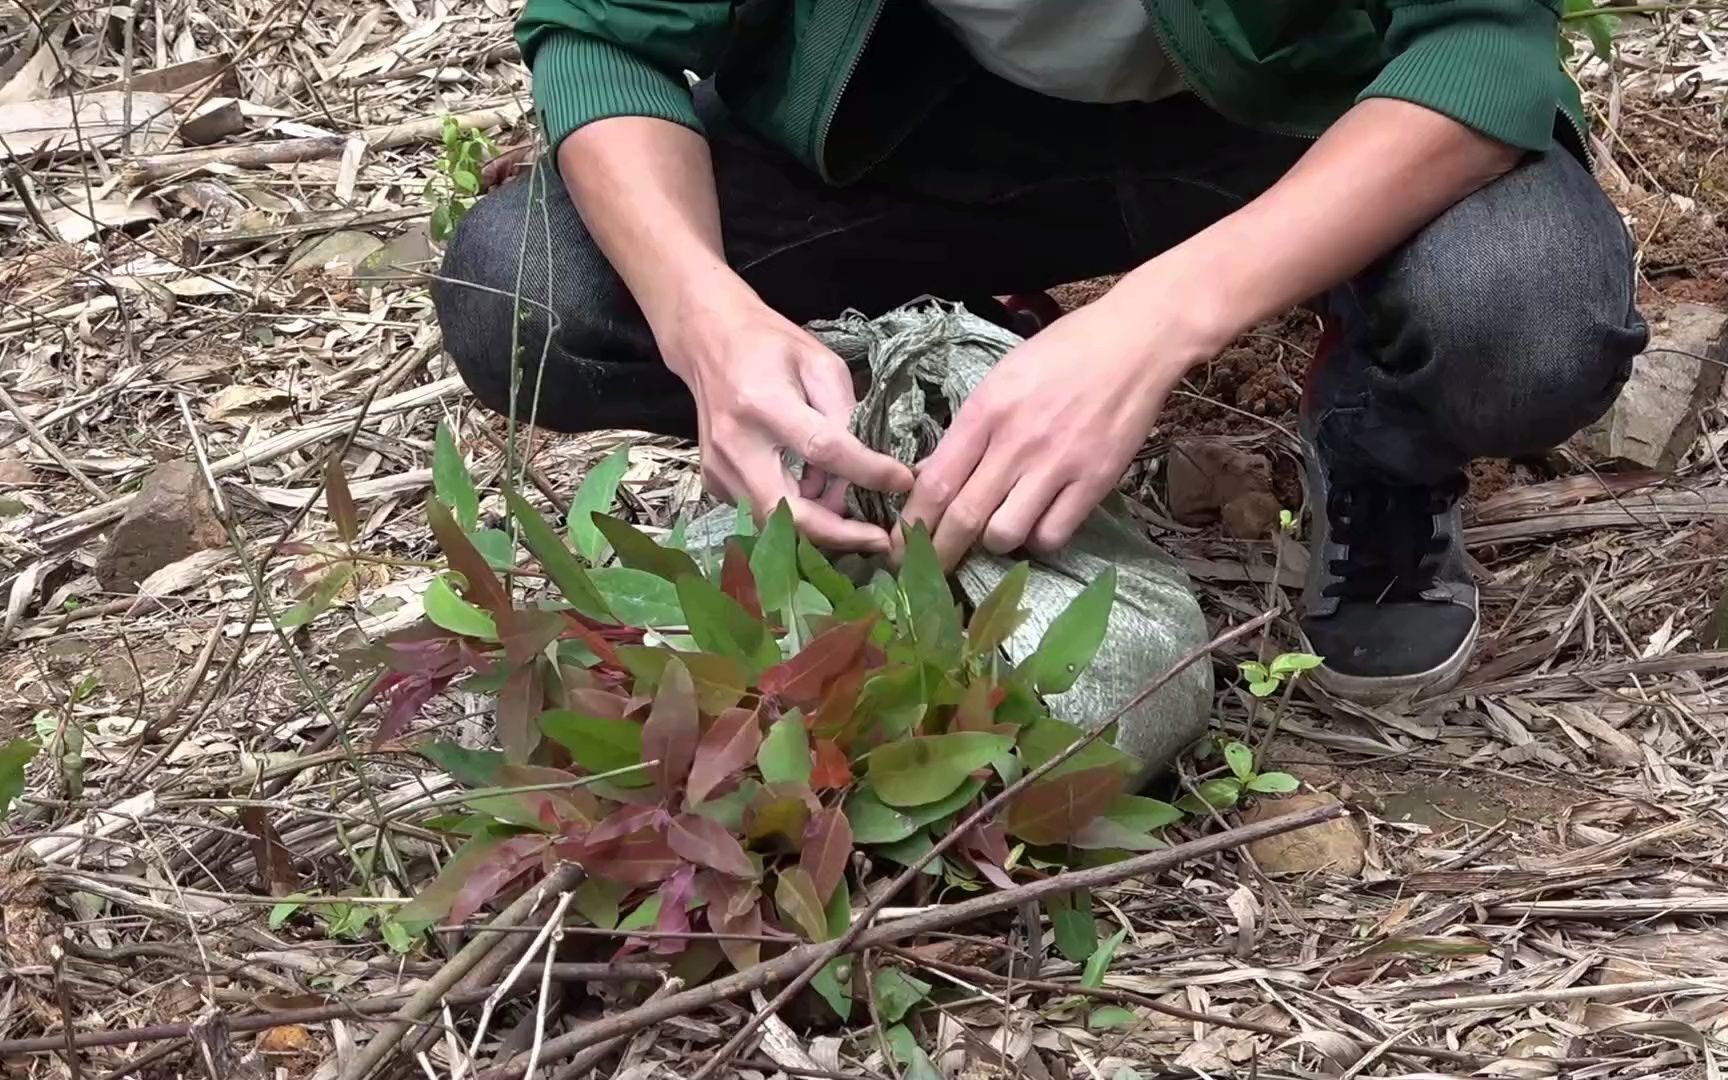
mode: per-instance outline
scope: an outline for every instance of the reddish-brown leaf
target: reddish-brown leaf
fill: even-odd
[[[813,742],[814,764],[810,782],[811,789],[819,791],[845,788],[851,784],[853,776],[848,759],[836,743],[828,739],[818,739]]]
[[[877,616],[873,614],[863,619],[835,627],[812,639],[792,658],[765,671],[757,682],[761,690],[799,708],[810,709],[820,704],[828,688],[845,673],[860,668],[866,641]]]
[[[568,625],[560,612],[541,610],[528,610],[517,613],[509,633],[501,633],[501,643],[505,646],[507,660],[512,664],[522,664],[540,655],[550,643],[558,639]]]
[[[682,814],[673,820],[667,832],[668,843],[674,852],[693,863],[734,877],[755,879],[757,871],[736,838],[720,823],[697,814]]]
[[[698,874],[696,880],[697,895],[705,902],[709,929],[716,934],[757,936],[764,932],[760,903],[760,892],[756,884],[705,871]],[[736,969],[741,971],[760,962],[761,942],[727,937],[718,943]]]
[[[566,696],[572,711],[585,715],[609,719],[623,719],[627,712],[628,698],[621,694],[590,688],[579,688],[567,691]]]
[[[806,828],[799,864],[810,876],[821,904],[825,905],[844,876],[852,848],[852,831],[847,818],[839,807],[830,807],[817,813]]]
[[[565,636],[577,637],[607,668],[622,669],[616,649],[606,637],[575,612],[567,611],[564,614],[567,626]]]
[[[667,663],[649,714],[642,731],[642,761],[659,761],[650,771],[660,792],[669,796],[681,786],[689,774],[700,734],[700,727],[694,684],[683,663],[675,659]]]
[[[327,461],[325,472],[325,496],[327,512],[337,528],[339,534],[346,543],[352,544],[357,540],[359,525],[356,507],[347,480],[339,452],[334,452]]]
[[[1006,691],[994,685],[988,678],[980,677],[968,686],[957,707],[951,729],[955,731],[978,731],[994,733],[1011,733],[1017,730],[1011,726],[997,724],[994,719],[995,710],[1006,697]]]
[[[807,940],[814,942],[824,941],[829,937],[823,901],[817,896],[815,884],[807,870],[801,866],[785,869],[779,874],[775,894],[775,903],[784,917],[801,931]]]
[[[844,673],[832,683],[819,706],[808,718],[808,725],[814,735],[834,741],[842,747],[848,746],[854,733],[851,730],[861,689],[870,672],[861,667]]]
[[[1107,810],[1124,788],[1127,777],[1121,765],[1113,764],[1079,770],[1035,783],[1012,801],[1009,808],[1006,830],[1031,844],[1053,844],[1065,842],[1079,829]]]
[[[449,908],[448,919],[455,923],[463,922],[513,880],[533,867],[549,844],[547,837],[535,835],[523,835],[506,839],[496,846],[461,878],[459,888]]]
[[[663,881],[685,862],[672,850],[663,836],[652,830],[642,830],[598,851],[591,848],[583,864],[585,869],[597,876],[630,885],[653,885]]]
[[[490,566],[474,546],[443,504],[434,497],[428,499],[426,506],[429,522],[439,546],[451,568],[461,574],[467,583],[466,599],[491,613],[500,636],[508,635],[514,628],[514,609],[509,594]]]
[[[374,747],[382,746],[400,734],[416,719],[426,704],[447,686],[452,677],[407,676],[392,673],[381,682],[378,695],[383,701],[379,724],[373,742]]]
[[[1010,854],[1006,839],[1006,830],[998,819],[969,829],[960,842],[960,846],[972,857],[974,864],[991,883],[999,888],[1013,888],[1014,884],[1005,867]]]
[[[625,806],[613,812],[591,830],[586,837],[586,843],[591,847],[598,847],[635,834],[643,830],[657,827],[665,821],[664,813],[659,806]]]
[[[497,726],[501,748],[507,762],[519,764],[527,761],[540,741],[539,719],[544,707],[544,692],[538,662],[530,662],[511,672],[499,693],[497,708]]]
[[[689,775],[685,803],[686,807],[698,805],[718,786],[754,762],[762,739],[759,717],[756,711],[732,707],[722,712],[702,735]]]
[[[255,868],[261,884],[270,895],[285,896],[297,891],[300,886],[300,876],[294,867],[292,854],[282,841],[270,821],[266,809],[255,806],[246,806],[239,809],[239,820],[249,836],[249,844],[255,859]]]
[[[484,797],[512,801],[522,816],[522,824],[529,820],[553,829],[567,829],[573,826],[591,826],[601,818],[600,801],[583,787],[567,787],[534,791],[519,791],[504,795]],[[538,787],[551,784],[567,784],[577,779],[576,775],[564,770],[535,765],[507,764],[498,768],[492,779],[493,784],[500,788]]]
[[[688,939],[676,936],[690,933],[689,907],[694,895],[695,868],[682,865],[663,882],[657,892],[661,902],[655,928],[658,934],[670,936],[657,937],[651,950],[661,955],[675,955],[684,951],[689,943]]]
[[[749,564],[749,558],[742,546],[734,537],[725,541],[721,578],[721,591],[736,601],[758,622],[764,619],[754,575]]]

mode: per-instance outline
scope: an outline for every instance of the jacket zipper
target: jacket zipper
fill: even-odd
[[[843,97],[862,59],[864,52],[882,14],[885,0],[870,0],[870,9],[863,33],[823,117],[815,148],[816,165],[820,176],[825,182],[833,183],[826,158],[827,141]]]

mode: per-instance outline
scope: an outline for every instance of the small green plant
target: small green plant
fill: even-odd
[[[433,239],[441,242],[448,238],[480,192],[482,168],[486,160],[498,152],[495,144],[483,133],[475,129],[462,127],[454,117],[448,115],[443,118],[442,137],[443,152],[436,164],[436,172],[427,181],[423,194],[433,207],[430,218],[430,229]]]
[[[1177,802],[1177,808],[1192,814],[1203,815],[1213,810],[1222,810],[1235,807],[1246,791],[1257,794],[1284,794],[1298,790],[1301,781],[1286,772],[1258,772],[1255,751],[1243,742],[1231,741],[1223,745],[1222,752],[1225,763],[1231,775],[1207,780],[1198,784],[1193,792]]]
[[[1299,673],[1318,667],[1324,660],[1320,657],[1306,653],[1284,653],[1273,659],[1269,665],[1254,661],[1246,661],[1239,664],[1239,669],[1248,681],[1248,689],[1256,698],[1266,698],[1276,693],[1288,678],[1293,680]]]
[[[0,745],[0,821],[4,820],[13,801],[23,794],[26,768],[42,747],[35,739],[21,738]]]
[[[1296,515],[1288,509],[1280,509],[1279,516],[1279,528],[1282,533],[1289,535],[1293,535],[1298,531],[1299,521]]]
[[[1594,54],[1606,62],[1612,59],[1615,36],[1622,22],[1618,16],[1598,9],[1595,0],[1565,0],[1558,45],[1562,58],[1570,58],[1574,52],[1574,39],[1581,36],[1589,41]]]

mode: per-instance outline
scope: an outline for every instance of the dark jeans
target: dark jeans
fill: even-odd
[[[980,73],[962,86],[860,184],[831,188],[734,121],[706,83],[696,90],[714,160],[727,258],[767,303],[797,323],[855,308],[870,315],[931,294],[989,310],[993,297],[1127,270],[1199,231],[1269,187],[1310,144],[1233,125],[1188,95],[1153,104],[1085,105],[1044,98]],[[1309,380],[1309,412],[1335,469],[1359,465],[1386,481],[1423,484],[1453,474],[1474,456],[1520,456],[1552,447],[1607,410],[1647,337],[1634,306],[1631,242],[1614,207],[1575,158],[1558,150],[1536,158],[1449,209],[1397,251],[1317,303],[1327,318],[1329,348]],[[522,362],[518,415],[563,432],[624,427],[685,436],[695,432],[693,403],[683,384],[659,363],[651,334],[633,300],[589,235],[549,164],[479,201],[459,226],[433,293],[447,346],[466,382],[487,407],[508,410],[513,340]]]

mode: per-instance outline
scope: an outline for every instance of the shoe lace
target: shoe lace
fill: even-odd
[[[1436,516],[1447,513],[1464,492],[1462,478],[1433,486],[1399,487],[1370,481],[1337,486],[1330,491],[1327,506],[1332,540],[1345,547],[1346,557],[1328,561],[1333,580],[1323,591],[1327,597],[1368,600],[1378,603],[1420,600],[1435,584],[1450,542],[1435,526]]]

